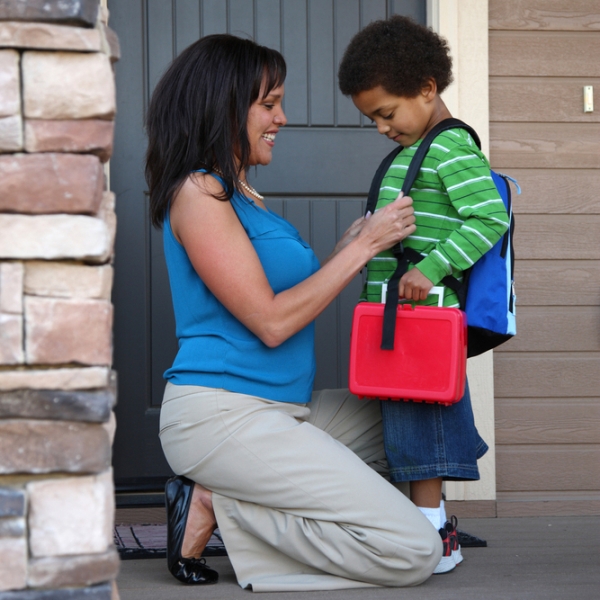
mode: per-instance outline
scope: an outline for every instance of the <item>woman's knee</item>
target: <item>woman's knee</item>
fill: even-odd
[[[398,552],[398,558],[400,562],[407,561],[409,565],[406,574],[403,578],[403,585],[418,585],[430,577],[442,557],[443,547],[439,533],[427,522],[424,527],[419,528],[418,533],[413,535],[412,539],[404,539],[405,556]]]
[[[428,526],[417,531],[398,533],[381,540],[381,545],[374,549],[373,539],[369,540],[370,549],[367,560],[371,563],[365,570],[365,556],[360,562],[361,567],[360,572],[353,573],[350,577],[370,583],[391,587],[402,587],[418,585],[430,577],[441,558],[443,549],[441,539],[438,532],[432,527]]]
[[[443,553],[443,546],[441,538],[438,532],[432,527],[427,536],[420,541],[420,549],[418,553],[418,557],[414,564],[412,575],[414,582],[408,585],[417,585],[423,582],[429,578],[440,561]]]

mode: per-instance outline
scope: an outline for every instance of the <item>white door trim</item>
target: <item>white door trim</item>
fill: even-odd
[[[454,83],[444,92],[443,97],[452,115],[469,123],[478,133],[481,139],[483,151],[489,156],[489,94],[488,49],[489,34],[488,23],[488,0],[427,0],[427,24],[448,40],[453,58]],[[481,480],[477,482],[446,482],[445,487],[447,500],[496,500],[493,353],[489,352],[479,357],[469,359],[468,374],[474,413],[478,430],[491,449],[479,462]]]

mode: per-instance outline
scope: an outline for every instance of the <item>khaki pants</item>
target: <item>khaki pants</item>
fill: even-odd
[[[240,586],[258,591],[326,590],[378,586],[412,586],[427,580],[442,556],[441,537],[416,507],[385,478],[386,467],[378,402],[360,401],[346,390],[326,390],[314,393],[311,405],[288,404],[200,386],[175,386],[169,383],[166,388],[160,419],[160,438],[167,460],[175,473],[184,475],[213,491],[213,503],[218,525]]]

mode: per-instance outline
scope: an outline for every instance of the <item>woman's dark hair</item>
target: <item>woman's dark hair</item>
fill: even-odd
[[[432,77],[436,82],[438,93],[443,92],[452,81],[452,63],[447,42],[432,30],[415,22],[407,17],[397,15],[385,20],[372,22],[353,37],[343,56],[338,73],[340,90],[343,94],[351,96],[381,86],[390,94],[407,97],[416,97],[425,83]]]
[[[146,117],[148,140],[145,171],[150,197],[150,214],[153,225],[158,227],[162,225],[170,202],[191,171],[204,167],[209,172],[220,169],[225,184],[223,194],[216,197],[221,200],[229,200],[237,188],[239,175],[247,167],[251,149],[247,133],[247,119],[250,106],[256,101],[264,83],[263,96],[285,81],[286,65],[281,53],[248,40],[224,34],[204,37],[185,49],[172,63],[155,88]]]

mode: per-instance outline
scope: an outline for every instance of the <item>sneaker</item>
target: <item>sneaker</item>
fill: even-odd
[[[438,530],[443,543],[443,556],[433,572],[433,574],[440,574],[449,572],[455,569],[456,564],[452,556],[452,551],[448,534],[445,528],[442,528]]]
[[[457,527],[457,519],[454,515],[445,523],[444,528],[447,533],[451,550],[451,554],[456,566],[463,562],[464,559],[462,555],[461,548],[458,538]]]

